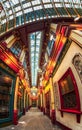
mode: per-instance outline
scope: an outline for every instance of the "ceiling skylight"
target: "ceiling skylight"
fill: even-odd
[[[41,42],[42,32],[33,32],[35,33],[31,33],[29,37],[30,43],[30,58],[31,72],[31,78],[32,86],[37,86],[37,79],[38,75],[39,63],[40,54]]]
[[[78,16],[82,17],[82,4],[81,0],[0,0],[0,8],[1,6],[0,11],[0,34],[2,34],[8,31],[12,28],[12,29],[16,27],[25,24],[23,23],[28,23],[38,20],[43,19],[56,18],[60,16],[61,17],[74,17]]]

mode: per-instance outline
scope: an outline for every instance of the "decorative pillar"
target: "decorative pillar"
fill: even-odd
[[[51,114],[50,112],[51,118],[51,120],[54,125],[56,120],[55,113],[55,105],[54,92],[53,80],[52,76],[50,76],[50,80],[51,90],[51,97],[50,110]]]
[[[18,124],[18,115],[17,104],[18,92],[19,80],[19,76],[17,76],[15,89],[14,101],[14,105],[13,118],[13,124],[16,125]]]

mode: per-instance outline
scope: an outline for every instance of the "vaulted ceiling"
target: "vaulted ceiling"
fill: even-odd
[[[67,22],[74,22],[74,20],[77,16],[78,17],[80,18],[79,22],[82,22],[82,0],[42,0],[0,0],[0,41],[6,38],[12,34],[18,35],[20,38],[22,45],[25,46],[26,51],[27,55],[27,62],[28,74],[31,85],[37,86],[39,86],[34,83],[33,85],[32,82],[32,68],[35,70],[37,66],[36,67],[35,62],[39,59],[36,59],[36,55],[40,53],[39,62],[40,63],[36,62],[40,65],[38,66],[41,70],[44,63],[44,56],[47,44],[49,33],[49,27],[50,23]],[[31,52],[30,48],[29,50],[29,45],[31,49],[32,48],[31,44],[31,40],[32,40],[34,39],[35,42],[33,42],[34,44],[34,51]],[[37,44],[38,34],[39,36],[40,32],[42,33],[41,38],[41,40],[39,37],[38,43],[40,39],[40,43]],[[36,47],[41,44],[40,48],[42,49],[38,52],[37,51],[38,47],[37,49]],[[37,83],[39,83],[40,74],[39,72],[37,79]],[[31,58],[31,54],[35,56],[35,57],[34,57],[33,56],[31,61],[30,57]],[[31,39],[31,34],[33,38],[34,36],[35,38],[34,38]],[[32,67],[31,64],[34,64]],[[36,73],[34,70],[33,73]],[[33,58],[34,58],[34,61],[33,62]],[[36,41],[35,40],[36,38]]]

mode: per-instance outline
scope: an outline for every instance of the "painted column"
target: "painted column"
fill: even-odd
[[[13,119],[13,124],[16,125],[18,124],[18,115],[17,104],[18,92],[19,80],[19,76],[17,76],[15,89],[14,102],[14,106]]]
[[[56,119],[54,118],[56,118],[55,115],[55,105],[54,92],[53,79],[51,75],[50,80],[51,90],[50,88],[51,92],[51,97],[50,110],[50,114],[52,123],[55,124]]]

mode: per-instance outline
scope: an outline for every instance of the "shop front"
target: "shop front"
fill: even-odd
[[[6,123],[12,122],[13,114],[13,107],[14,93],[14,89],[16,78],[15,74],[7,65],[6,67],[6,63],[5,65],[1,60],[0,62],[0,122],[3,126],[3,124],[8,124]]]

